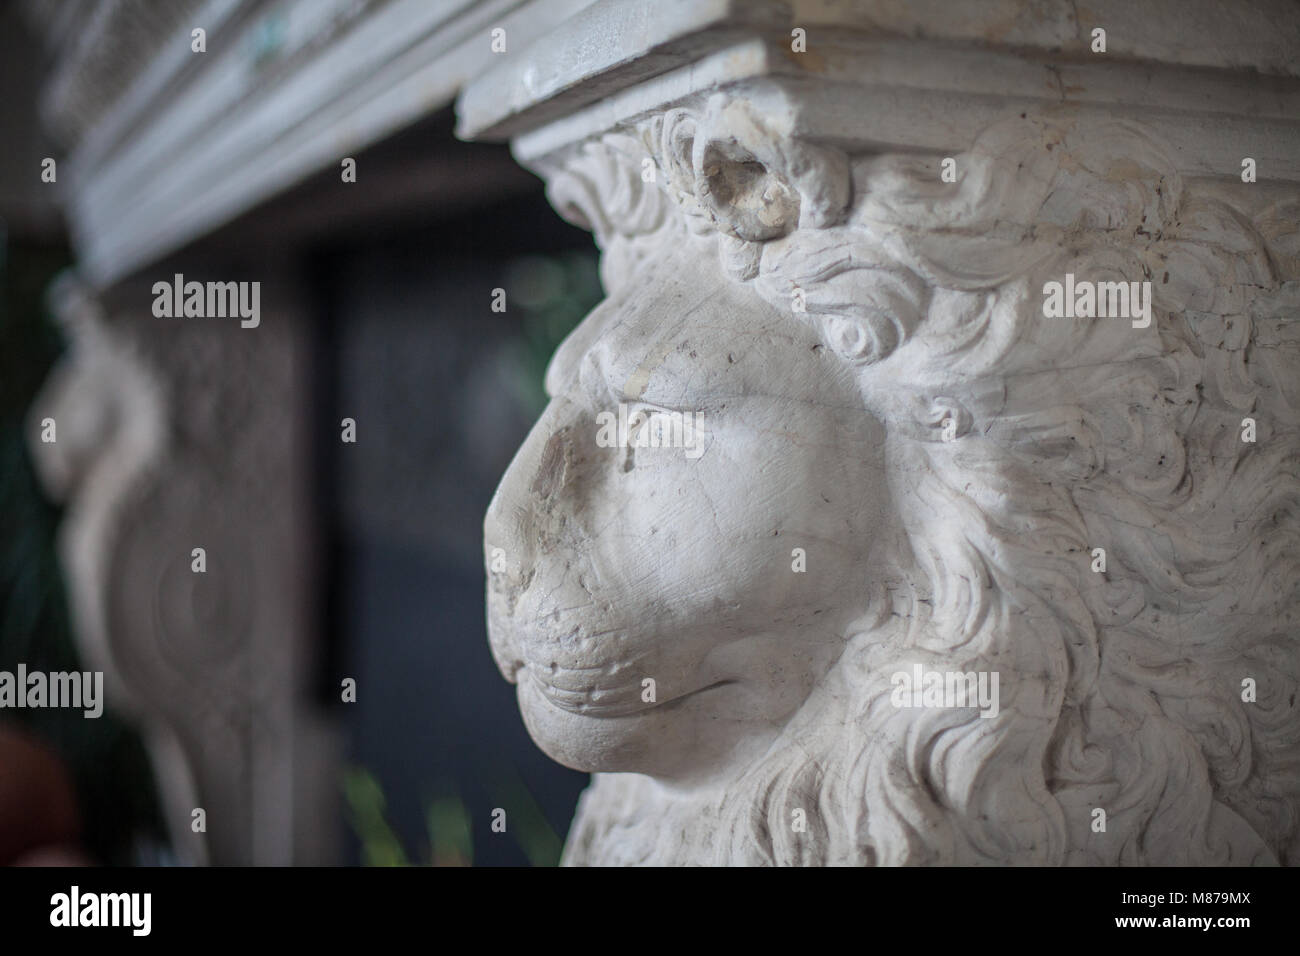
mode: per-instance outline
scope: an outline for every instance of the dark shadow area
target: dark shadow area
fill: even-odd
[[[543,404],[542,371],[555,346],[601,296],[590,235],[563,224],[546,203],[538,183],[529,190],[450,219],[360,228],[323,246],[312,256],[307,285],[318,295],[319,488],[325,550],[323,619],[329,649],[320,690],[346,724],[349,766],[374,778],[352,780],[348,862],[380,862],[395,838],[410,862],[470,862],[489,865],[554,863],[586,776],[555,765],[530,741],[519,715],[512,688],[495,668],[486,639],[481,521],[497,483]],[[342,680],[356,679],[357,702],[342,703]],[[383,800],[392,833],[385,832],[373,804]],[[355,442],[343,441],[343,419],[355,421]],[[494,813],[505,810],[505,833],[493,831]],[[492,310],[497,289],[504,290],[506,311]]]

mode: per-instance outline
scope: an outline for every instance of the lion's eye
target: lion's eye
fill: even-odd
[[[620,403],[616,411],[601,411],[596,417],[598,429],[596,442],[599,447],[618,448],[624,452],[616,458],[623,471],[632,471],[637,453],[645,451],[670,450],[678,452],[691,460],[699,457],[703,450],[704,430],[702,413],[667,409],[642,403]]]
[[[692,416],[680,412],[651,406],[638,405],[629,414],[628,441],[636,448],[666,448],[680,446],[686,438]]]
[[[656,422],[654,410],[643,407],[636,407],[628,414],[628,443],[636,443],[641,433],[654,428]]]

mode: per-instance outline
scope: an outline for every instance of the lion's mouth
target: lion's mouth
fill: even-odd
[[[590,673],[583,677],[583,671],[601,670],[597,668],[565,671],[524,662],[515,671],[516,680],[528,679],[547,701],[563,711],[583,716],[602,718],[616,718],[677,705],[689,698],[735,682],[728,679],[720,680],[662,698],[652,695],[649,688],[640,680],[604,685],[592,682]]]

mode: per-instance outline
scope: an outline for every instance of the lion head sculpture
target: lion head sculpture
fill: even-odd
[[[504,478],[485,522],[490,640],[536,742],[561,763],[598,774],[582,800],[565,855],[568,863],[971,864],[1252,864],[1300,860],[1300,644],[1300,242],[1300,203],[1249,204],[1217,182],[1184,182],[1158,143],[1134,125],[1067,114],[1021,115],[989,129],[947,169],[938,155],[855,154],[774,131],[746,100],[715,94],[580,147],[547,174],[555,207],[596,233],[608,295],[556,353],[546,383],[553,399]],[[1046,317],[1044,289],[1068,275],[1095,282],[1149,283],[1149,324],[1118,317]],[[895,676],[914,671],[998,675],[999,706],[899,706]],[[597,419],[623,405],[632,432],[692,414],[700,453],[636,437],[601,443]]]

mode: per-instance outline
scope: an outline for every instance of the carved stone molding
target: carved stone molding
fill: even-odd
[[[169,0],[165,4],[138,0],[44,1],[26,4],[29,17],[46,38],[55,62],[43,103],[48,124],[63,137],[68,152],[67,213],[83,278],[95,289],[105,288],[231,221],[323,169],[331,169],[406,126],[447,106],[465,82],[500,58],[493,50],[492,29],[504,30],[508,49],[520,48],[594,0]],[[206,30],[206,52],[192,51],[191,30]]]
[[[140,306],[106,310],[69,276],[53,292],[53,307],[70,338],[70,351],[31,408],[32,448],[48,490],[69,503],[59,545],[68,574],[77,637],[88,664],[105,672],[109,705],[134,719],[146,734],[175,850],[188,863],[238,864],[325,861],[332,857],[328,836],[303,832],[331,802],[328,739],[304,701],[310,651],[306,642],[310,538],[304,508],[301,333],[290,315],[266,316],[255,331],[221,320],[153,318],[145,290],[132,286]],[[56,422],[56,441],[41,442],[39,424],[47,417]],[[205,810],[206,832],[195,832],[193,809]],[[203,571],[195,571],[195,548],[203,548]]]
[[[972,35],[974,22],[935,14],[959,36],[879,42],[885,4],[860,3],[791,56],[787,29],[805,23],[776,3],[748,6],[752,38],[711,20],[662,41],[683,54],[647,80],[627,67],[637,28],[595,8],[461,96],[466,135],[511,135],[516,155],[544,176],[556,211],[595,233],[608,297],[558,351],[547,378],[552,401],[503,480],[485,524],[491,646],[537,743],[563,764],[596,773],[568,837],[568,864],[799,863],[1263,864],[1300,862],[1300,589],[1300,162],[1296,62],[1270,47],[1269,27],[1213,3],[1192,4],[1200,20],[1232,24],[1243,44],[1213,62],[1151,30],[1126,33],[1112,60],[1085,55],[1088,25],[1022,9],[1026,49]],[[624,403],[653,421],[686,412],[704,421],[703,452],[601,440],[599,419]],[[1121,316],[1050,315],[1048,289],[1078,278],[1134,294]],[[899,693],[914,673],[997,677],[1000,696],[985,708]],[[583,44],[620,52],[579,65],[562,52]],[[1247,181],[1242,160],[1268,150],[1270,175]],[[1239,70],[1251,41],[1271,79]],[[1078,80],[1049,88],[1016,83],[1034,75]]]

